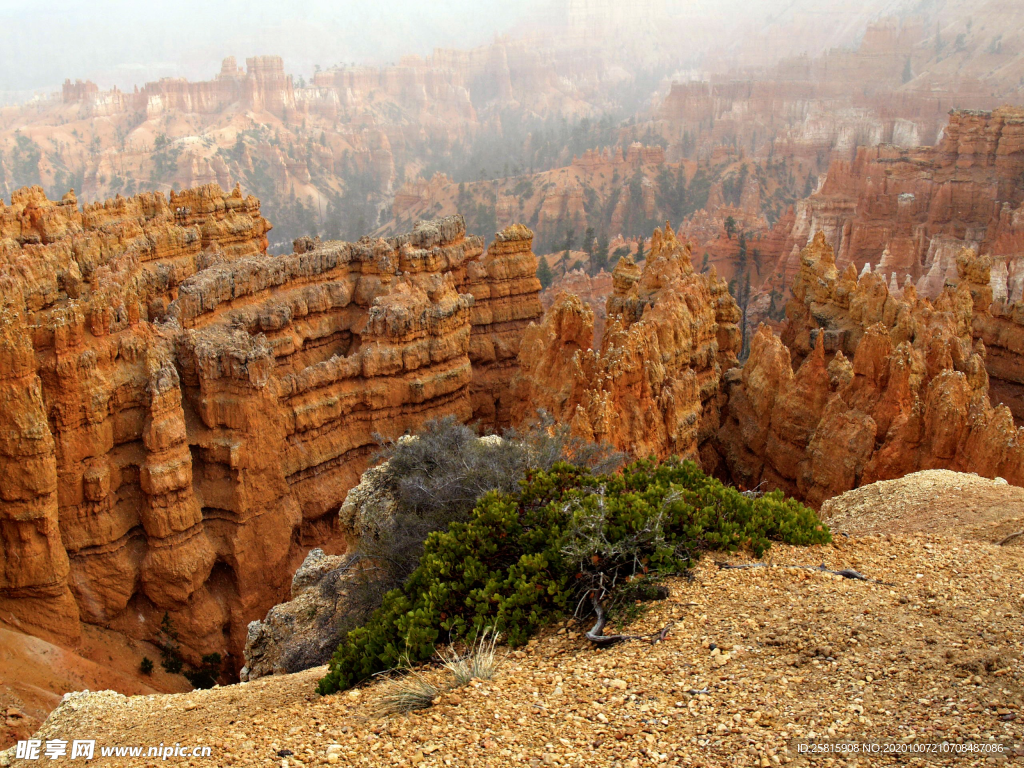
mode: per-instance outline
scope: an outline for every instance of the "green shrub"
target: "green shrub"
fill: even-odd
[[[145,675],[151,675],[154,669],[154,662],[148,657],[144,657],[140,663],[140,672]]]
[[[500,439],[479,439],[475,430],[450,417],[429,421],[416,433],[416,439],[382,440],[382,450],[376,458],[386,460],[380,480],[384,494],[395,501],[390,508],[379,507],[364,517],[362,534],[355,553],[357,560],[368,566],[356,569],[346,585],[347,595],[338,602],[338,615],[323,618],[334,622],[334,631],[321,634],[327,644],[313,648],[307,643],[294,660],[289,657],[287,669],[295,671],[327,662],[338,645],[350,631],[366,623],[373,612],[381,606],[387,593],[404,585],[420,562],[429,534],[470,519],[478,500],[491,490],[513,495],[530,471],[551,469],[556,463],[568,461],[598,473],[612,471],[624,463],[626,457],[609,446],[590,443],[571,436],[567,425],[557,424],[549,414],[540,411],[535,422],[523,430],[507,430]]]
[[[160,637],[156,643],[161,653],[161,665],[166,672],[173,674],[180,674],[184,665],[178,640],[179,636],[169,613],[165,612],[160,625]]]
[[[222,658],[219,652],[203,655],[200,667],[187,667],[183,674],[196,689],[208,689],[216,685],[222,669]]]
[[[505,636],[511,646],[523,644],[540,625],[585,603],[585,598],[595,590],[608,595],[615,587],[641,574],[677,572],[690,566],[704,550],[733,550],[746,545],[758,556],[775,540],[799,545],[829,542],[831,534],[811,510],[775,491],[752,499],[703,474],[694,463],[672,460],[662,463],[637,461],[615,474],[592,474],[589,470],[564,463],[529,473],[516,493],[489,492],[478,501],[468,520],[451,523],[447,530],[429,534],[418,566],[400,588],[389,591],[365,625],[351,631],[339,646],[319,687],[320,694],[336,692],[402,663],[429,660],[438,644],[480,635],[487,627]]]

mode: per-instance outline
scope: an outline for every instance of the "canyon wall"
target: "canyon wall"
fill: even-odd
[[[677,454],[697,459],[704,445],[719,428],[719,386],[723,371],[735,365],[739,344],[739,309],[716,274],[696,274],[691,263],[691,254],[666,223],[664,232],[656,229],[643,271],[628,256],[620,260],[613,274],[614,289],[607,301],[607,322],[600,347],[593,349],[594,311],[574,294],[559,293],[541,323],[532,325],[524,333],[520,354],[520,370],[515,383],[514,419],[521,419],[542,407],[587,440],[604,441],[639,456]]]
[[[1024,437],[1007,405],[992,405],[986,368],[986,344],[973,338],[973,327],[988,318],[987,261],[965,251],[958,260],[960,282],[944,289],[934,302],[919,297],[913,285],[892,293],[882,277],[869,271],[859,277],[851,264],[840,274],[831,248],[821,232],[804,251],[781,339],[764,327],[754,337],[748,361],[726,377],[727,410],[715,444],[723,460],[722,472],[744,487],[781,488],[816,505],[834,495],[866,483],[895,478],[922,469],[945,468],[1003,478],[1016,485],[1024,484]]]
[[[24,626],[74,643],[82,622],[104,625],[132,637],[155,638],[165,611],[178,626],[187,654],[226,653],[229,666],[240,667],[246,624],[282,598],[297,560],[313,545],[345,548],[336,510],[376,450],[375,432],[395,436],[429,418],[450,414],[499,426],[508,420],[510,385],[522,330],[541,314],[531,231],[518,225],[501,232],[486,253],[481,238],[467,237],[461,217],[421,223],[408,235],[350,243],[301,238],[287,257],[266,254],[268,225],[256,200],[212,185],[170,196],[155,193],[79,208],[73,195],[53,204],[38,188],[16,192],[12,205],[0,207],[0,338],[3,439],[0,445],[3,500],[0,529],[4,542],[0,602]]]
[[[940,293],[947,277],[956,278],[955,259],[961,247],[972,247],[1003,262],[998,274],[1002,280],[1001,293],[1019,301],[1024,269],[1021,265],[1024,217],[1024,109],[1007,107],[988,112],[958,111],[950,114],[940,142],[934,147],[903,149],[890,145],[859,148],[852,161],[834,160],[820,189],[799,208],[791,240],[777,269],[777,278],[788,285],[800,267],[800,249],[821,231],[835,250],[840,269],[852,263],[858,271],[868,263],[888,276],[894,274],[899,285],[909,276],[923,295],[933,298]]]
[[[990,112],[952,112],[939,146],[910,149],[883,146],[859,149],[853,162],[834,161],[820,190],[798,206],[792,230],[774,271],[762,291],[794,288],[802,268],[802,246],[821,233],[835,250],[837,270],[851,269],[854,276],[869,270],[888,286],[889,294],[901,293],[905,286],[914,286],[918,295],[935,300],[947,286],[961,281],[960,255],[966,247],[982,255],[987,264],[972,268],[972,274],[983,268],[990,288],[987,299],[977,304],[973,335],[990,349],[986,361],[994,395],[1011,407],[1019,424],[1024,417],[1024,405],[1017,390],[1023,382],[1019,364],[1020,304],[1024,287],[1024,109],[1002,108]]]

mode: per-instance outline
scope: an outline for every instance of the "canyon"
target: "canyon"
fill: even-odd
[[[798,270],[792,273],[793,254],[783,253],[775,276],[788,282],[790,298],[778,323],[750,330],[748,357],[740,307],[712,264],[695,274],[693,254],[668,225],[655,231],[643,270],[628,257],[619,259],[607,297],[603,340],[593,342],[595,296],[591,282],[565,275],[551,287],[581,283],[587,299],[559,292],[541,324],[525,331],[516,389],[520,403],[541,403],[582,437],[606,440],[637,455],[698,457],[705,469],[740,487],[762,491],[780,489],[813,505],[865,483],[898,478],[922,469],[949,468],[1024,485],[1024,456],[1021,452],[1024,385],[1024,307],[1019,294],[1020,242],[1016,234],[1024,182],[1021,109],[1002,108],[989,112],[952,112],[938,147],[907,150],[889,146],[858,149],[854,169],[836,160],[819,191],[801,206],[806,222],[792,229]],[[843,206],[835,189],[843,183],[860,193]]]
[[[443,414],[493,429],[522,424],[543,408],[586,440],[604,441],[635,455],[686,456],[742,489],[781,489],[815,506],[848,489],[925,469],[951,468],[1024,485],[1020,424],[1024,376],[1017,226],[1024,147],[1019,109],[953,113],[935,149],[861,148],[854,166],[836,160],[819,190],[763,236],[717,238],[742,249],[779,243],[773,274],[790,296],[780,320],[756,330],[736,294],[736,256],[730,281],[687,242],[718,214],[751,222],[748,208],[728,206],[690,218],[678,235],[668,223],[645,242],[640,263],[621,237],[611,244],[620,255],[612,272],[567,271],[542,295],[531,229],[510,223],[486,246],[457,215],[418,222],[405,234],[346,242],[299,236],[286,256],[268,253],[270,226],[256,197],[210,184],[169,195],[146,193],[81,206],[72,192],[52,202],[39,186],[18,190],[0,210],[2,492],[3,579],[0,607],[9,626],[72,649],[95,627],[135,642],[159,642],[164,615],[175,623],[188,659],[221,652],[229,675],[241,668],[248,623],[287,596],[292,573],[312,547],[343,555],[355,543],[337,511],[377,451],[377,435],[397,436]],[[934,246],[956,251],[936,290]],[[842,225],[827,217],[841,182],[848,191]],[[660,161],[641,147],[622,162]],[[890,275],[894,252],[901,254],[904,281]],[[918,209],[901,202],[908,188],[925,200]],[[903,232],[916,232],[915,249],[898,250]]]
[[[543,323],[531,230],[510,224],[486,250],[457,217],[417,224],[411,234],[351,244],[300,237],[287,257],[267,255],[269,226],[256,199],[210,185],[164,197],[156,192],[81,207],[72,193],[53,203],[37,187],[19,191],[3,209],[4,345],[7,501],[4,605],[21,619],[73,643],[81,620],[143,637],[136,624],[188,605],[181,627],[197,653],[225,649],[237,658],[245,621],[288,585],[261,578],[246,562],[280,561],[286,572],[307,545],[346,546],[334,513],[372,456],[375,432],[400,433],[442,413],[502,428],[545,408],[589,439],[608,440],[631,452],[693,456],[746,487],[767,482],[815,503],[859,484],[954,460],[960,468],[1016,479],[1017,453],[1002,454],[1022,416],[1018,232],[1024,152],[1021,112],[1002,108],[991,113],[955,112],[938,148],[860,150],[856,174],[839,162],[804,207],[807,220],[792,232],[813,232],[792,277],[792,254],[782,254],[777,271],[793,290],[780,337],[751,331],[749,360],[739,369],[744,330],[741,310],[713,265],[698,273],[694,251],[667,226],[655,232],[642,268],[625,255],[610,275],[566,274],[559,286],[588,298],[549,292]],[[818,483],[805,467],[826,402],[834,397],[870,416],[884,403],[896,412],[873,416],[876,441],[925,446],[906,466],[885,464],[886,447],[851,460],[854,472]],[[978,433],[949,437],[938,455],[921,442],[928,392],[947,373],[961,373],[960,405],[989,397],[1006,407],[980,406]],[[962,252],[940,271],[942,293],[934,294],[938,242]],[[863,193],[850,204],[837,207],[835,189],[842,183]],[[916,251],[899,250],[901,231],[916,233]],[[804,420],[796,427],[772,426],[777,399],[782,419]],[[984,433],[990,460],[971,463]],[[885,248],[874,270],[858,265]],[[909,209],[906,194],[930,201]],[[839,208],[849,217],[838,223],[827,214]]]
[[[293,569],[313,544],[344,551],[346,533],[338,526],[337,509],[376,451],[375,433],[396,436],[429,418],[449,414],[498,426],[508,423],[511,404],[507,385],[523,328],[542,314],[531,233],[524,227],[507,227],[486,250],[458,216],[419,224],[406,236],[349,243],[300,238],[289,256],[267,255],[268,224],[255,197],[209,185],[165,197],[155,192],[80,207],[72,194],[50,202],[39,187],[21,190],[0,211],[0,367],[3,560],[0,611],[19,628],[74,646],[86,625],[99,625],[139,640],[158,640],[163,615],[173,620],[188,658],[221,652],[229,673],[240,668],[247,623],[286,595]]]
[[[384,222],[403,181],[432,175],[431,167],[467,175],[501,172],[501,165],[544,164],[554,162],[562,147],[526,147],[531,131],[540,133],[565,120],[574,123],[634,99],[627,86],[638,78],[638,66],[609,61],[580,47],[539,45],[529,40],[503,38],[489,45],[465,50],[439,49],[427,57],[405,56],[395,64],[380,67],[341,65],[316,71],[309,80],[288,74],[280,56],[251,56],[242,65],[233,57],[227,57],[212,80],[160,79],[129,91],[101,89],[93,82],[67,79],[58,95],[26,105],[0,109],[0,194],[37,183],[56,196],[72,187],[87,202],[145,191],[169,191],[216,183],[227,189],[239,183],[259,197],[275,226],[271,250],[286,253],[292,240],[305,234],[356,239]],[[495,228],[484,228],[473,233],[490,236]]]
[[[1023,10],[1008,0],[963,0],[892,17],[862,9],[843,35],[813,29],[815,13],[778,16],[774,45],[757,30],[737,39],[669,28],[621,39],[654,5],[631,10],[582,1],[572,34],[503,36],[476,48],[443,49],[380,66],[336,65],[299,79],[279,56],[226,57],[211,80],[166,78],[123,91],[69,78],[58,95],[0,109],[0,628],[11,651],[0,678],[30,659],[57,658],[58,673],[30,678],[47,695],[27,709],[36,723],[69,685],[142,692],[183,689],[182,679],[138,677],[138,660],[159,653],[164,616],[175,625],[187,662],[221,653],[226,683],[242,670],[249,626],[295,591],[294,611],[278,611],[273,631],[286,638],[309,608],[292,576],[312,549],[336,565],[360,535],[338,510],[377,455],[380,437],[397,438],[442,415],[492,431],[521,426],[542,408],[578,436],[639,456],[691,458],[712,475],[755,494],[779,489],[820,510],[845,491],[925,470],[950,469],[1024,487],[1024,103]],[[117,648],[118,663],[101,659],[101,648]]]

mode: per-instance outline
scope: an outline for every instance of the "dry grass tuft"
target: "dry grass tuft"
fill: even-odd
[[[434,684],[418,672],[410,670],[405,674],[392,680],[384,689],[380,697],[372,705],[371,711],[373,717],[385,717],[398,714],[406,714],[413,711],[430,707],[444,689]]]
[[[439,653],[444,667],[452,673],[457,686],[464,686],[474,679],[487,680],[493,679],[505,658],[497,656],[496,645],[501,635],[497,632],[488,639],[490,631],[489,627],[470,647],[466,655],[461,656],[450,650],[447,655],[443,652]]]

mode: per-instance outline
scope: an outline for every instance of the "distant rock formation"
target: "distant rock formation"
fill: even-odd
[[[37,189],[18,191],[11,206],[0,206],[0,490],[0,606],[26,625],[74,642],[81,622],[103,624],[133,637],[155,638],[164,612],[175,621],[187,654],[224,653],[238,669],[248,621],[281,599],[298,559],[315,544],[344,549],[346,532],[337,523],[337,509],[375,449],[374,433],[398,435],[432,417],[451,414],[497,425],[509,422],[510,390],[522,330],[541,314],[531,231],[519,225],[503,230],[486,253],[479,238],[467,236],[460,216],[422,223],[406,236],[349,243],[298,239],[290,256],[266,255],[268,225],[255,199],[211,185],[173,195],[147,194],[79,208],[73,194],[54,204]]]
[[[1024,109],[1007,106],[987,112],[961,110],[952,112],[936,147],[906,148],[889,145],[859,147],[852,160],[835,159],[820,189],[798,208],[791,241],[783,250],[775,281],[779,285],[790,285],[800,266],[800,250],[821,231],[835,250],[840,270],[852,263],[858,272],[867,264],[902,286],[909,275],[921,296],[934,299],[942,290],[947,277],[956,277],[955,256],[965,247],[972,247],[999,263],[997,293],[1019,302],[1024,278],[1024,184]]]

